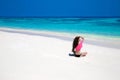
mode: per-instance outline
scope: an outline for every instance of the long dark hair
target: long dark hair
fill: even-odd
[[[72,48],[72,52],[75,53],[74,49],[75,49],[78,44],[78,43],[80,36],[76,36],[73,41]]]

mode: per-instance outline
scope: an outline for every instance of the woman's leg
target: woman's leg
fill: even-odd
[[[87,55],[87,52],[81,52],[81,56],[83,57]]]
[[[81,54],[78,50],[77,52],[76,50],[75,55],[81,55]]]
[[[87,55],[87,52],[81,52],[77,51],[79,52],[75,52],[75,55],[81,55],[79,56],[83,57]]]
[[[82,56],[83,57],[87,55],[87,52],[77,52],[74,54]]]

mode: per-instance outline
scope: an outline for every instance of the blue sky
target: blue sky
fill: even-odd
[[[27,17],[25,16],[43,17],[62,17],[60,16],[65,17],[75,17],[73,16],[78,17],[76,16],[85,17],[114,17],[119,16],[120,18],[120,0],[0,0],[0,16],[22,16],[23,18],[23,16]]]

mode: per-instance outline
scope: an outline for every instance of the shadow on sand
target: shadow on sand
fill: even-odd
[[[69,53],[69,56],[76,56],[72,53]]]

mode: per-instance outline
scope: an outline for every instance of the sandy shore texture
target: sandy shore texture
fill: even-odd
[[[120,49],[116,48],[105,47],[103,46],[95,45],[84,43],[83,46],[82,51],[87,51],[88,53],[89,54],[85,57],[77,58],[73,56],[69,56],[69,53],[73,53],[71,52],[72,44],[72,40],[68,40],[65,38],[59,38],[50,36],[39,35],[35,35],[23,33],[12,32],[0,31],[0,80],[120,80]]]

